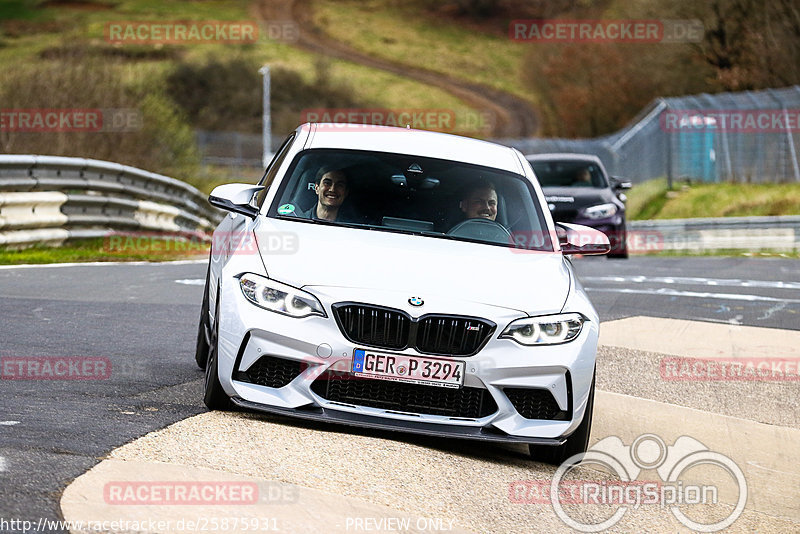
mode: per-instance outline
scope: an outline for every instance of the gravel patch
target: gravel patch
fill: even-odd
[[[662,378],[660,364],[663,358],[674,358],[674,356],[619,347],[602,346],[598,348],[597,385],[598,389],[609,391],[764,423],[795,428],[800,428],[800,381],[686,381],[666,380]]]
[[[110,455],[115,459],[166,462],[286,482],[385,506],[403,512],[450,522],[454,518],[458,527],[489,533],[571,532],[546,500],[531,501],[539,493],[529,489],[548,486],[556,468],[529,460],[525,446],[448,440],[317,423],[261,414],[211,412],[192,417],[119,448]],[[741,381],[670,381],[661,377],[661,360],[669,355],[602,345],[598,352],[598,389],[775,425],[800,428],[799,382]],[[665,507],[645,505],[635,510],[631,508],[610,532],[688,532]],[[800,532],[800,524],[747,509],[727,532]],[[575,517],[597,522],[609,517],[616,508],[602,505],[575,505],[566,507]],[[720,519],[727,514],[723,505],[692,509],[693,516]],[[589,480],[605,480],[608,474],[582,467]]]
[[[411,437],[397,434],[310,423],[254,414],[210,412],[198,415],[146,436],[114,451],[111,456],[116,459],[168,462],[286,482],[360,499],[419,516],[448,520],[455,519],[458,526],[478,532],[494,533],[571,532],[558,518],[549,503],[531,503],[531,492],[515,493],[520,480],[548,486],[554,471],[553,467],[530,461],[516,448],[463,441]],[[611,531],[625,532],[686,531],[667,511],[653,504],[632,510]],[[774,532],[797,531],[800,525],[747,510],[729,532]],[[582,505],[572,511],[596,521],[610,516],[613,510],[601,505]],[[712,517],[720,514],[720,506],[711,510],[694,512]],[[597,471],[586,471],[593,481],[607,476]]]

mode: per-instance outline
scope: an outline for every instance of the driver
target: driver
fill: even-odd
[[[494,184],[486,180],[482,180],[465,191],[460,202],[459,207],[465,215],[467,219],[474,218],[484,218],[495,221],[497,216],[498,198]]]
[[[314,219],[319,219],[331,221],[336,221],[339,216],[340,209],[349,192],[348,179],[344,171],[338,170],[323,171],[319,174],[315,182],[315,190],[318,200],[309,210],[300,214],[299,216]]]
[[[573,185],[580,186],[592,186],[592,179],[590,171],[588,168],[584,167],[577,172]]]

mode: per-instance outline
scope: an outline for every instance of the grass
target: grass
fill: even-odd
[[[625,193],[627,197],[626,208],[627,216],[629,220],[645,220],[649,219],[660,210],[666,200],[667,186],[666,179],[661,178],[659,179],[651,180],[637,184],[629,191]]]
[[[119,67],[119,75],[126,85],[145,88],[154,93],[162,92],[165,76],[177,65],[184,62],[202,62],[210,57],[242,56],[257,63],[289,69],[299,74],[306,83],[315,83],[318,56],[295,48],[288,44],[263,38],[251,45],[206,44],[113,46],[105,41],[104,30],[108,21],[233,20],[252,20],[251,0],[234,0],[174,1],[167,3],[151,0],[117,0],[113,3],[97,0],[98,9],[82,9],[63,7],[31,8],[37,3],[32,0],[17,0],[7,11],[14,14],[0,20],[0,63],[6,72],[33,66],[38,69],[61,68],[60,53],[89,53],[103,57],[110,52],[125,52],[129,56]],[[340,60],[326,60],[328,74],[335,82],[340,81],[352,88],[355,101],[365,108],[412,109],[447,109],[456,111],[456,132],[468,134],[463,120],[474,111],[457,98],[446,92],[403,77]],[[149,171],[166,174],[185,181],[206,193],[221,183],[240,182],[255,183],[262,171],[250,169],[237,170],[214,167],[168,169],[157,165],[139,165]],[[286,132],[274,127],[272,135],[281,139],[302,120],[300,112]],[[76,153],[72,156],[99,157],[91,153]],[[74,107],[81,107],[81,102],[76,99]],[[260,96],[260,84],[255,91]]]
[[[504,90],[535,102],[537,97],[519,78],[527,47],[510,40],[507,35],[495,35],[482,32],[441,17],[433,17],[414,2],[388,2],[384,0],[316,0],[313,5],[315,22],[334,38],[362,52],[409,65],[419,66],[457,78],[468,80]]]
[[[0,23],[0,34],[2,41],[0,48],[0,64],[7,66],[18,64],[43,63],[40,54],[46,51],[83,43],[99,49],[113,47],[105,41],[104,30],[108,21],[228,20],[237,21],[252,20],[251,0],[206,0],[202,2],[185,1],[119,0],[113,4],[113,9],[73,9],[66,7],[50,7],[44,10],[19,11],[27,17],[24,21],[11,20]],[[160,60],[153,59],[131,62],[130,76],[155,83],[171,66],[180,61],[200,61],[211,55],[237,54],[254,57],[261,63],[288,68],[297,72],[307,81],[313,80],[315,73],[314,66],[317,56],[295,48],[287,44],[261,37],[256,44],[189,43],[180,45],[134,45],[121,48],[133,52],[168,50],[167,57]],[[330,60],[330,75],[334,78],[344,80],[352,86],[358,100],[385,108],[422,109],[438,108],[473,111],[459,99],[446,92],[409,79],[340,60]],[[275,132],[280,136],[289,132]]]
[[[628,194],[627,211],[629,220],[666,219],[715,217],[791,215],[800,215],[800,183],[784,184],[738,184],[730,183],[708,184],[676,184],[672,190],[668,190],[665,178],[637,184]]]
[[[195,259],[207,259],[210,248],[208,244],[190,241],[180,241],[167,238],[157,237],[153,234],[140,234],[127,240],[124,236],[114,236],[107,238],[73,240],[57,247],[38,245],[28,248],[17,250],[6,247],[0,248],[0,265],[42,264],[55,263],[122,261],[165,261]]]
[[[126,84],[143,85],[159,91],[167,73],[180,62],[201,61],[211,56],[240,55],[255,58],[259,63],[294,70],[307,82],[315,80],[317,56],[283,43],[264,38],[250,45],[202,44],[167,45],[139,45],[117,48],[105,41],[104,30],[108,21],[233,20],[251,20],[251,0],[220,0],[188,1],[134,0],[96,1],[97,10],[65,6],[36,9],[36,0],[15,0],[0,7],[0,63],[5,70],[29,66],[41,69],[60,66],[59,53],[69,53],[82,48],[100,56],[116,49],[129,53],[120,71]],[[358,101],[365,102],[364,106],[394,109],[449,109],[464,113],[474,111],[449,93],[403,77],[340,60],[330,60],[327,71],[332,78],[344,81],[352,88]],[[196,254],[181,254],[174,251],[156,250],[156,240],[150,248],[119,251],[108,250],[102,239],[69,242],[57,247],[39,246],[18,250],[0,247],[0,264],[107,261],[159,261],[203,257]],[[149,171],[166,174],[186,181],[206,193],[221,183],[240,182],[254,183],[262,175],[259,169],[234,169],[218,167],[204,167],[195,173],[172,173],[163,168],[145,168]],[[289,132],[274,131],[273,135],[281,137]],[[89,157],[93,154],[74,154]],[[74,107],[82,107],[77,100]],[[464,126],[457,121],[457,128]]]

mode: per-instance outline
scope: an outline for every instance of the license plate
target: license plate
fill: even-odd
[[[352,373],[357,377],[427,385],[451,388],[459,388],[463,384],[464,368],[465,362],[434,358],[397,354],[390,354],[361,349],[355,349],[353,358]]]

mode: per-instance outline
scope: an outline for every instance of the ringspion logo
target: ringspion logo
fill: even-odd
[[[583,453],[572,456],[560,465],[550,481],[515,481],[509,485],[509,501],[519,504],[540,504],[548,501],[561,521],[578,532],[599,532],[612,528],[626,515],[646,506],[668,509],[681,524],[694,531],[715,532],[728,528],[741,516],[747,501],[748,487],[743,470],[728,456],[711,450],[699,441],[689,436],[679,436],[671,446],[656,434],[641,434],[628,446],[617,436],[606,437]],[[614,507],[614,511],[593,523],[583,513],[585,506],[602,505]],[[710,508],[718,508],[721,512],[697,520],[685,513],[698,505]],[[609,473],[611,478],[605,476],[594,479],[572,478],[576,470]],[[729,503],[721,496],[730,494],[735,491],[734,503]],[[642,473],[653,473],[659,478],[640,479]],[[702,475],[698,477],[696,469],[702,469]]]

